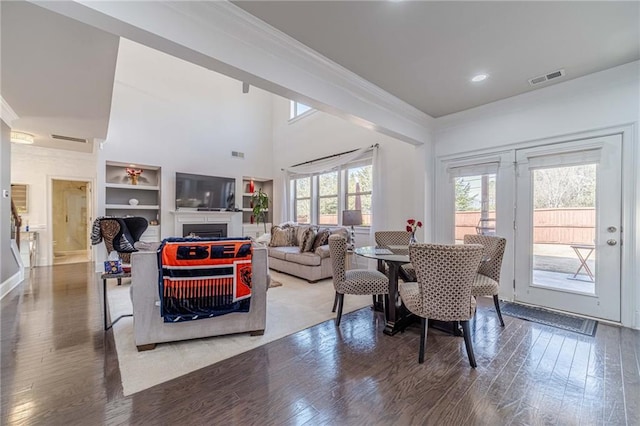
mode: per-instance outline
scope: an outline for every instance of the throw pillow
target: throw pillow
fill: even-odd
[[[300,252],[307,252],[312,251],[312,248],[316,237],[316,233],[315,228],[311,227],[305,231],[300,245]]]
[[[338,228],[333,231],[332,234],[336,234],[341,236],[345,238],[348,244],[349,242],[350,244],[350,233],[348,229],[344,228]]]
[[[328,239],[331,234],[330,230],[326,228],[324,228],[318,232],[316,236],[313,244],[312,251],[314,251],[319,247],[328,244]]]
[[[277,226],[273,226],[271,230],[271,239],[269,245],[270,247],[291,246],[292,235],[291,230],[294,228],[288,228],[284,229]]]

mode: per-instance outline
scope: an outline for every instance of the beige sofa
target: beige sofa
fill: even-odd
[[[252,258],[252,295],[249,313],[232,313],[212,318],[175,323],[165,323],[160,314],[158,280],[158,267],[156,251],[140,251],[133,253],[131,257],[132,267],[132,294],[134,329],[134,339],[138,350],[144,350],[153,349],[157,343],[176,341],[237,333],[249,332],[253,335],[263,334],[266,326],[266,294],[268,283],[267,248],[261,245],[254,244]]]
[[[339,233],[345,237],[350,243],[350,234],[347,228],[343,227],[327,227],[311,225],[295,225],[292,239],[289,241],[289,245],[283,246],[274,246],[270,245],[268,249],[269,263],[269,268],[281,272],[302,278],[312,283],[327,278],[332,277],[332,268],[328,244],[319,246],[313,252],[301,252],[300,247],[304,231],[311,227],[321,230],[327,228],[333,233]]]

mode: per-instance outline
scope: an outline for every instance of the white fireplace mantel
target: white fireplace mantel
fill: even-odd
[[[178,210],[172,212],[174,216],[175,234],[178,236],[183,236],[183,224],[227,224],[227,233],[229,237],[238,237],[243,235],[242,230],[242,212],[212,211]]]

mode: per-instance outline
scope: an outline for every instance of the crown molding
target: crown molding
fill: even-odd
[[[293,38],[227,1],[220,2],[206,2],[202,4],[224,16],[225,21],[232,23],[234,27],[241,27],[247,43],[252,43],[254,47],[263,49],[268,47],[270,52],[275,52],[281,59],[305,69],[309,72],[327,78],[329,82],[355,96],[359,97],[368,102],[381,106],[391,114],[410,118],[418,123],[429,127],[434,119],[430,116],[382,89],[376,85],[334,62]],[[202,20],[202,15],[195,15],[191,18]]]
[[[0,98],[1,103],[0,112],[0,117],[10,128],[13,122],[19,118],[19,117],[11,107],[1,95]]]

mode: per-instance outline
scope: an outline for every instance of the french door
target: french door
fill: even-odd
[[[621,295],[621,162],[622,141],[620,135],[604,137],[516,150],[515,277],[515,300],[522,302],[614,321],[620,321]]]

